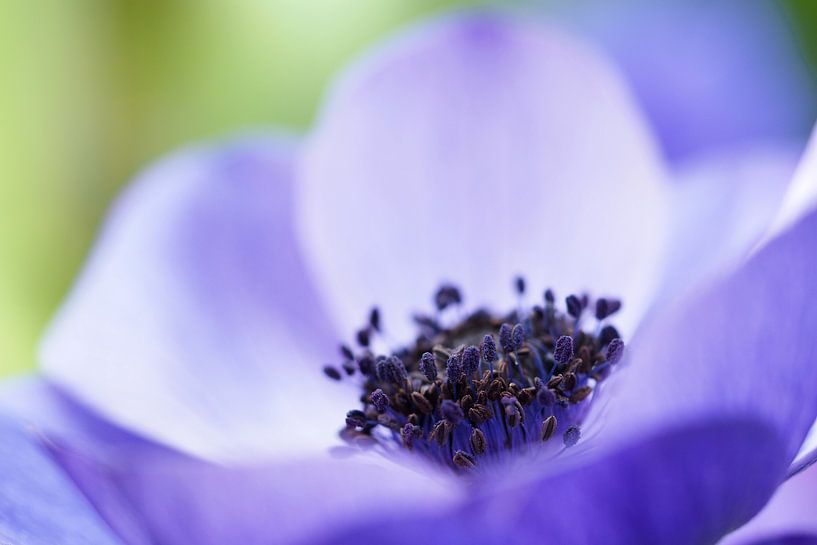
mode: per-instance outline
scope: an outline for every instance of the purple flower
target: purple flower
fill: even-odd
[[[4,385],[0,424],[0,538],[13,543],[711,543],[754,517],[788,475],[812,459],[805,453],[796,459],[817,413],[817,141],[810,145],[790,185],[793,163],[751,155],[706,160],[691,170],[669,169],[623,78],[608,59],[564,31],[483,15],[451,18],[420,29],[363,62],[338,84],[315,130],[301,143],[279,137],[250,137],[186,150],[150,168],[118,204],[85,271],[42,343],[42,377]],[[542,294],[547,286],[575,296],[576,313],[554,303],[526,309],[525,294]],[[418,337],[410,318],[416,310],[436,306],[434,339]],[[501,358],[486,334],[502,339],[497,324],[515,323]],[[368,331],[362,347],[338,349],[338,342]],[[525,291],[508,289],[508,280],[525,273]],[[599,307],[582,290],[615,298]],[[443,296],[433,292],[444,279],[456,279]],[[325,378],[327,360],[341,382]],[[447,360],[457,380],[443,380]],[[608,302],[622,300],[611,318]]]

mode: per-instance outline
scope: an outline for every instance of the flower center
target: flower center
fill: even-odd
[[[606,378],[623,354],[624,345],[616,329],[606,321],[622,306],[616,299],[569,295],[563,309],[557,305],[552,290],[546,290],[543,303],[526,309],[521,303],[525,290],[525,281],[517,277],[515,287],[520,299],[520,308],[498,316],[482,309],[455,319],[451,313],[463,316],[461,291],[451,284],[440,287],[434,297],[437,314],[414,316],[419,331],[415,342],[390,354],[375,354],[372,347],[374,337],[382,335],[379,310],[373,308],[368,325],[357,333],[359,352],[342,345],[341,351],[345,360],[341,368],[353,381],[356,376],[362,389],[361,408],[348,411],[341,437],[353,444],[375,444],[392,450],[396,445],[463,473],[514,453],[546,448],[564,449],[575,445],[581,439],[581,428],[598,384]],[[323,369],[328,377],[340,381],[344,374],[332,365]]]

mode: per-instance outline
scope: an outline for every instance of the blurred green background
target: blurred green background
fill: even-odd
[[[341,66],[370,43],[405,23],[456,5],[480,3],[449,0],[233,0],[229,2],[210,0],[2,0],[0,7],[0,289],[0,377],[34,367],[36,341],[77,272],[110,201],[125,182],[147,162],[180,144],[249,126],[272,124],[298,129],[308,127],[326,85]],[[799,0],[780,3],[795,28],[803,51],[812,62],[817,58],[817,2]]]

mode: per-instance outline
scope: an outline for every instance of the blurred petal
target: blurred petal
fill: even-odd
[[[789,469],[789,475],[794,475],[817,463],[817,422],[814,422],[811,429],[795,459]]]
[[[687,545],[691,543],[711,543],[758,511],[782,473],[780,441],[772,430],[755,422],[722,420],[663,433],[564,472],[496,489],[486,485],[475,489],[467,501],[453,509],[419,516],[413,513],[387,520],[373,520],[330,542],[335,544],[372,543],[379,541],[410,545],[421,543],[431,534],[439,543],[466,543],[473,545],[503,543],[554,543],[573,545],[653,543]]]
[[[291,170],[294,145],[277,137],[249,137],[222,144],[197,147],[169,157],[144,173],[119,202],[83,274],[46,336],[41,355],[44,372],[83,401],[115,422],[141,434],[203,456],[222,458],[299,452],[332,444],[344,409],[355,395],[325,381],[319,367],[331,354],[334,335],[321,304],[313,292],[292,235]]]
[[[115,530],[129,536],[135,525],[146,530],[150,542],[166,545],[220,545],[226,543],[269,545],[317,542],[331,533],[365,520],[390,516],[425,505],[442,510],[458,489],[443,476],[417,472],[381,458],[306,458],[286,464],[237,468],[228,468],[192,458],[164,456],[140,459],[137,464],[100,461],[56,443],[52,452]],[[123,506],[129,511],[129,518],[122,518]]]
[[[639,101],[653,124],[669,157],[676,160],[713,149],[751,142],[805,137],[816,115],[814,86],[792,30],[779,4],[754,0],[663,2],[632,0],[627,3],[617,3],[614,11],[602,2],[564,2],[567,20],[600,42],[621,67]]]
[[[807,534],[785,533],[777,536],[773,536],[757,541],[747,542],[747,545],[817,545],[817,534]]]
[[[4,385],[0,397],[0,543],[11,545],[118,545],[122,544],[74,484],[53,461],[42,445],[42,438],[36,434],[36,430],[9,415],[6,397],[8,387]]]
[[[817,126],[815,126],[811,139],[784,200],[782,207],[777,216],[774,223],[767,235],[767,239],[788,228],[811,209],[817,208]],[[817,420],[813,425],[810,433],[793,463],[789,473],[797,472],[817,460]]]
[[[526,274],[533,294],[552,284],[562,296],[580,288],[623,296],[627,313],[619,322],[633,325],[649,298],[665,237],[664,171],[644,122],[615,70],[591,48],[554,29],[484,14],[454,17],[417,29],[353,69],[336,89],[306,150],[299,195],[299,232],[312,267],[341,324],[359,324],[371,304],[383,305],[390,332],[406,338],[411,311],[429,309],[432,291],[445,279],[463,286],[468,306],[514,304],[511,280],[516,273]]]
[[[817,476],[817,467],[813,467],[808,470],[785,482],[778,490],[762,511],[747,524],[723,540],[720,545],[740,545],[752,543],[766,543],[765,539],[771,540],[776,536],[787,534],[796,534],[817,536]]]
[[[817,261],[817,211],[813,211],[792,228],[771,241],[737,270],[698,290],[692,295],[649,318],[629,347],[630,365],[616,376],[607,411],[606,430],[620,435],[620,430],[649,430],[692,419],[721,418],[732,415],[759,418],[773,426],[781,436],[785,464],[792,462],[817,414],[817,328],[817,284],[814,280]]]
[[[802,158],[769,234],[770,237],[788,228],[809,211],[817,206],[817,124],[813,132],[806,150]]]
[[[680,165],[674,178],[680,182],[672,187],[672,237],[666,266],[667,274],[663,288],[663,293],[674,293],[694,285],[700,280],[746,257],[769,227],[778,212],[802,153],[802,145],[767,145],[748,146],[727,152],[710,153]]]

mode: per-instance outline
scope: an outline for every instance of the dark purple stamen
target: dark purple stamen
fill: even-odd
[[[455,286],[448,284],[441,286],[435,294],[434,299],[435,305],[438,311],[442,311],[452,305],[459,305],[462,301],[461,291]]]
[[[388,396],[384,393],[382,389],[375,389],[370,395],[370,400],[373,406],[374,406],[378,413],[384,413],[390,405],[390,401]]]
[[[446,365],[446,374],[450,383],[456,385],[463,376],[464,369],[460,355],[455,353],[450,356]]]
[[[369,323],[370,327],[376,331],[381,332],[381,325],[380,312],[378,307],[373,307],[370,312],[369,317]]]
[[[502,349],[506,354],[514,351],[514,348],[512,334],[513,329],[511,325],[507,323],[503,323],[500,328],[499,335],[500,345]]]
[[[341,373],[334,367],[329,365],[325,365],[323,369],[324,374],[328,377],[334,380],[339,381],[342,377]]]
[[[554,350],[554,359],[557,364],[561,365],[566,363],[574,356],[574,346],[573,337],[566,335],[562,335],[556,342]]]
[[[581,427],[589,405],[598,397],[596,386],[614,371],[614,364],[620,361],[625,347],[614,327],[606,323],[596,334],[576,329],[586,307],[605,320],[621,306],[616,300],[592,301],[586,296],[568,296],[565,309],[558,308],[551,290],[545,293],[545,307],[535,305],[530,309],[517,308],[502,315],[482,310],[456,313],[459,319],[452,324],[453,315],[418,315],[416,341],[390,353],[378,354],[359,338],[360,353],[355,355],[346,345],[340,350],[344,359],[338,366],[327,365],[325,372],[331,379],[340,379],[343,371],[362,388],[361,407],[346,413],[342,437],[359,449],[375,443],[392,450],[396,445],[442,464],[456,472],[478,474],[486,465],[501,462],[507,454],[539,448],[557,455],[561,443],[570,448],[581,438]],[[457,288],[447,285],[438,290],[434,301],[439,311],[462,302],[462,296]],[[378,312],[361,330],[372,340],[381,322]],[[563,441],[549,440],[558,435]]]
[[[479,368],[480,354],[479,349],[475,346],[468,346],[463,351],[461,360],[464,372],[465,372],[466,376],[472,376]]]
[[[548,288],[544,293],[544,297],[545,301],[548,306],[555,304],[555,295],[552,289]]]
[[[583,308],[581,300],[575,295],[569,295],[566,299],[566,306],[568,314],[572,317],[578,319],[580,316]]]
[[[599,339],[602,345],[609,344],[613,339],[620,338],[620,335],[616,328],[610,325],[603,327],[599,335]]]
[[[578,442],[581,436],[581,432],[579,427],[575,426],[570,426],[565,432],[563,436],[563,442],[566,447],[570,447],[575,446]]]
[[[609,364],[614,365],[620,360],[623,355],[624,351],[624,343],[618,338],[611,341],[608,345],[606,355],[606,360]]]
[[[438,375],[436,363],[434,356],[430,352],[426,352],[421,356],[420,363],[420,370],[429,382],[434,382]]]
[[[520,324],[516,324],[512,330],[511,340],[513,345],[513,350],[519,350],[524,346],[525,342],[525,334],[524,327]]]
[[[493,338],[490,334],[486,334],[483,338],[481,345],[481,354],[483,359],[490,363],[494,363],[498,360],[498,356],[495,342]]]
[[[517,276],[514,281],[514,286],[516,291],[518,295],[524,294],[526,289],[526,283],[524,277],[520,276]]]

